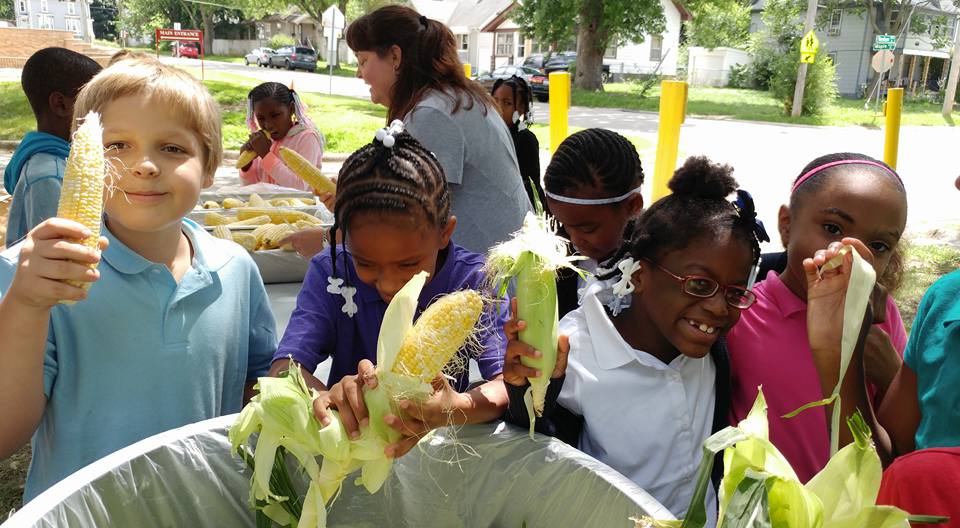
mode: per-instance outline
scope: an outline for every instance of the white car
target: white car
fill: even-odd
[[[274,49],[267,48],[255,48],[245,55],[244,60],[246,65],[256,64],[257,66],[266,67],[269,62],[269,57],[275,53]]]

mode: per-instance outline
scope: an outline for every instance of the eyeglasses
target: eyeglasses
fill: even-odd
[[[648,259],[643,259],[671,277],[682,285],[682,291],[686,294],[698,298],[708,298],[712,297],[722,290],[724,299],[728,305],[740,309],[747,309],[755,303],[756,297],[753,292],[744,287],[738,286],[722,286],[714,280],[708,277],[695,275],[683,276],[678,276],[656,263]]]

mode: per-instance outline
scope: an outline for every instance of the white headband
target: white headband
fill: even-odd
[[[556,194],[545,190],[546,196],[556,201],[566,203],[578,205],[604,205],[618,203],[624,201],[634,194],[640,193],[641,191],[640,187],[637,187],[620,196],[608,198],[592,199],[584,199],[568,197]]]

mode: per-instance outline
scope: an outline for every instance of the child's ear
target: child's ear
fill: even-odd
[[[446,224],[441,232],[441,240],[442,248],[445,248],[449,243],[455,230],[456,225],[457,221],[456,217],[451,215],[448,220]]]
[[[213,185],[215,178],[215,173],[205,173],[203,177],[202,186],[203,189],[209,188]]]
[[[778,229],[780,234],[782,246],[787,249],[789,242],[789,231],[791,218],[789,206],[785,205],[781,205],[778,212]]]
[[[60,92],[52,92],[48,98],[48,106],[51,112],[57,117],[71,119],[73,112],[73,98],[66,96]]]
[[[638,294],[642,292],[646,284],[646,278],[647,262],[642,261],[636,271],[631,275],[631,282],[634,287],[634,294]]]

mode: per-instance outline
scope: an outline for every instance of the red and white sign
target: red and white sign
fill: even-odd
[[[156,28],[156,41],[191,41],[202,42],[203,36],[201,30],[184,30],[172,29]]]

